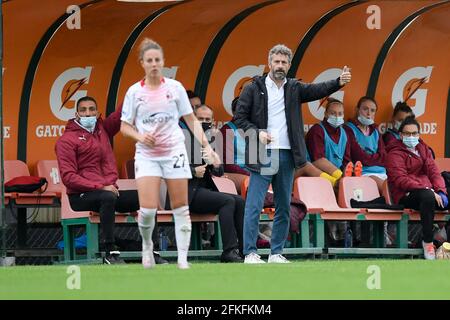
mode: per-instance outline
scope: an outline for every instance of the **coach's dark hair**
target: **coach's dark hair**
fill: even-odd
[[[91,101],[95,103],[96,108],[97,108],[97,104],[96,100],[92,97],[88,96],[84,96],[86,97],[83,97],[79,99],[78,100],[76,104],[76,110],[78,113],[79,104],[84,101]]]

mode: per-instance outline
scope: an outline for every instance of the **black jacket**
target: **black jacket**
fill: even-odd
[[[195,138],[195,137],[188,127],[189,138],[185,136],[186,139],[190,139],[190,143],[186,143],[187,152],[189,160],[192,175],[192,179],[188,179],[188,204],[190,205],[196,193],[199,188],[206,188],[211,190],[218,191],[210,175],[219,176],[217,177],[223,176],[224,172],[224,168],[222,164],[220,167],[216,168],[212,165],[207,165],[203,178],[199,178],[195,177],[195,167],[200,166],[206,164],[201,158],[201,147],[199,142]]]
[[[284,87],[285,110],[289,139],[294,160],[295,167],[299,168],[304,166],[306,162],[306,147],[304,137],[304,132],[303,121],[300,107],[301,103],[317,100],[327,96],[340,89],[339,78],[337,79],[315,84],[308,84],[300,82],[296,79],[288,79]],[[265,84],[266,75],[255,77],[252,83],[244,88],[239,98],[236,110],[235,121],[236,125],[245,132],[246,138],[246,167],[250,170],[259,172],[261,167],[260,161],[250,163],[249,152],[249,141],[258,141],[257,146],[258,149],[253,148],[252,153],[253,157],[254,152],[265,147],[259,140],[259,131],[267,129],[268,123],[268,105],[267,90]]]

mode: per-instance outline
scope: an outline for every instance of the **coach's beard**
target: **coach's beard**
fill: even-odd
[[[286,77],[286,72],[285,74],[284,70],[277,70],[272,73],[274,79],[280,81],[284,80]]]

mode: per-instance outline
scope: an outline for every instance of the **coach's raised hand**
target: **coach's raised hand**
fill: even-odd
[[[341,73],[339,82],[340,86],[343,86],[351,81],[351,74],[350,70],[352,70],[346,66],[344,66],[342,73]]]

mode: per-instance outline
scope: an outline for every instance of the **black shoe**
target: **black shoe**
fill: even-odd
[[[239,253],[238,249],[233,249],[222,253],[221,258],[221,262],[226,263],[230,262],[231,263],[243,263],[244,261],[244,260],[239,254]]]
[[[104,264],[125,264],[125,262],[124,260],[120,258],[120,252],[116,251],[112,251],[108,253],[107,253],[104,259]]]
[[[159,253],[154,251],[153,253],[154,255],[155,263],[158,264],[169,264],[169,262],[163,258],[161,257]]]

